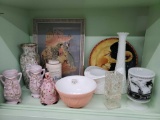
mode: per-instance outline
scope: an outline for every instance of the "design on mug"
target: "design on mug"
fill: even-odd
[[[152,79],[148,80],[142,80],[139,78],[137,78],[130,76],[129,75],[130,79],[128,85],[128,95],[134,99],[139,100],[149,100],[151,98],[152,88],[153,86]]]

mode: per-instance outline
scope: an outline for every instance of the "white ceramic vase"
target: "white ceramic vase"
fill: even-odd
[[[119,37],[118,47],[117,60],[116,64],[115,71],[117,71],[123,75],[122,84],[122,89],[121,93],[123,94],[126,93],[126,77],[125,62],[125,57],[126,43],[126,38],[129,33],[125,32],[119,32],[117,33]]]

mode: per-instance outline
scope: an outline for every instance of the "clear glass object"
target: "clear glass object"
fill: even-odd
[[[120,73],[116,71],[107,71],[106,74],[105,81],[105,85],[104,96],[105,100],[104,103],[108,110],[109,109],[113,109],[121,107],[121,95],[122,83],[123,75]]]

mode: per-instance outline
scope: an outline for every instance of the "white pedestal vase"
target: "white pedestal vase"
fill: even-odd
[[[126,38],[129,33],[125,32],[119,32],[117,33],[119,37],[118,47],[117,60],[116,64],[115,71],[117,71],[123,75],[122,84],[122,89],[121,93],[123,94],[126,93],[126,77],[125,62],[125,57],[126,43]]]

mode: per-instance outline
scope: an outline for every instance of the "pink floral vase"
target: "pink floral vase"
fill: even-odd
[[[43,77],[45,73],[45,69],[41,69],[43,68],[39,65],[32,65],[29,70],[26,71],[27,74],[30,79],[29,84],[29,88],[31,92],[31,96],[34,98],[40,98],[40,88],[42,84],[43,80]]]
[[[41,104],[46,105],[56,104],[58,102],[59,98],[58,94],[55,87],[55,82],[54,84],[53,80],[49,74],[49,72],[47,72],[45,73],[45,77],[42,84],[42,85],[40,89],[40,100]]]
[[[20,82],[22,75],[22,73],[21,72],[17,73],[19,72],[15,69],[10,69],[12,70],[5,70],[2,74],[1,76],[0,74],[0,79],[2,83],[4,86],[4,97],[6,101],[7,104],[17,104],[21,102],[21,93],[22,95],[21,90]]]

